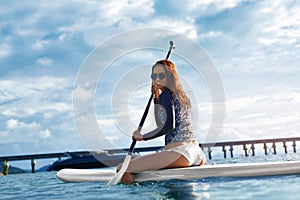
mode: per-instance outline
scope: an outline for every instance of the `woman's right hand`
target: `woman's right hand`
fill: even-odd
[[[134,131],[132,138],[134,140],[139,141],[143,141],[144,139],[143,140],[143,135],[141,134],[139,130],[135,130],[137,131]]]
[[[154,99],[159,99],[159,90],[156,84],[152,84],[151,91],[153,95]]]

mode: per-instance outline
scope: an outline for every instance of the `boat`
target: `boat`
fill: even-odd
[[[262,176],[281,175],[300,174],[300,161],[281,161],[279,162],[248,163],[228,164],[217,164],[211,165],[197,166],[182,168],[164,169],[160,170],[146,171],[134,174],[135,182],[154,181],[160,181],[173,179],[186,180],[197,180],[205,178],[214,177],[253,177]],[[109,182],[116,174],[115,170],[111,169],[62,169],[56,173],[57,178],[65,182]]]
[[[79,153],[81,154],[73,153],[68,153],[70,156],[70,158],[61,161],[57,161],[53,163],[50,167],[48,167],[47,171],[54,171],[52,170],[58,171],[65,168],[82,169],[99,168],[103,168],[107,167],[116,166],[124,161],[124,159],[126,155],[124,154],[109,154],[105,152],[101,152],[99,153],[91,152],[93,153],[87,152],[89,153]],[[133,155],[133,157],[137,157],[137,155]]]

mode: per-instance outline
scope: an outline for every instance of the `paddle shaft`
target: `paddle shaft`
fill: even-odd
[[[142,128],[146,118],[149,111],[149,110],[153,96],[153,95],[152,93],[149,99],[145,110],[141,120],[139,124],[138,130],[141,131]],[[132,142],[129,150],[128,153],[132,154],[133,151],[136,144],[136,140],[133,140]]]

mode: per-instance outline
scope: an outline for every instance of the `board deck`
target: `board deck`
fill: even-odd
[[[174,179],[187,180],[196,180],[205,178],[210,177],[245,177],[262,176],[277,175],[300,174],[300,161],[287,161],[285,162],[275,162],[253,163],[227,164],[220,164],[199,166],[183,168],[166,169],[160,170],[147,171],[136,174],[134,176],[136,182],[151,181],[157,181]],[[57,178],[65,182],[108,182],[117,173],[113,170],[93,169],[61,169],[57,174]]]

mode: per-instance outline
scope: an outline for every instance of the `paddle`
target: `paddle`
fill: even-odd
[[[120,181],[124,174],[127,170],[131,159],[134,148],[136,144],[136,140],[133,140],[131,144],[130,148],[124,160],[121,168],[119,172],[109,181],[107,185],[116,185]],[[141,120],[139,124],[138,130],[141,131],[142,128],[145,120],[147,116],[151,103],[153,96],[153,94],[152,93],[149,99],[145,110]],[[166,61],[168,59],[171,53],[172,49],[176,48],[173,41],[170,41],[170,47],[166,57]]]

